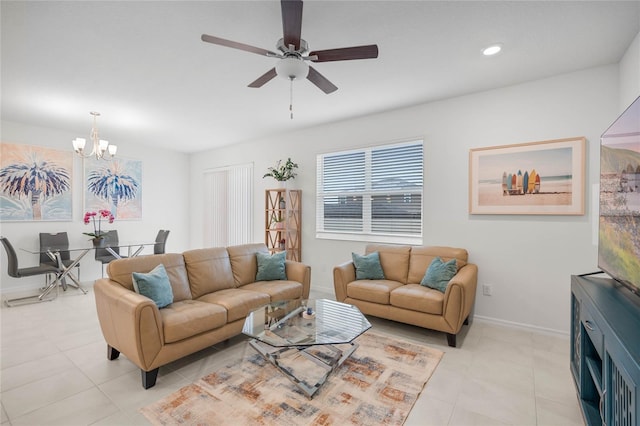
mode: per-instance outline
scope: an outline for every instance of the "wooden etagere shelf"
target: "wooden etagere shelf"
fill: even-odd
[[[286,250],[288,260],[301,261],[301,190],[289,190],[284,189],[267,189],[265,192],[265,242],[271,254]]]

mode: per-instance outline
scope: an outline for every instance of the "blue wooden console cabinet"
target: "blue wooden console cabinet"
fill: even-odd
[[[640,421],[640,298],[622,288],[611,279],[591,276],[571,276],[572,303],[571,332],[571,353],[570,368],[575,381],[582,411],[587,425],[607,425],[638,426]]]

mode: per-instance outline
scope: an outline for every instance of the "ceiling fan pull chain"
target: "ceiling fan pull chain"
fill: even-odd
[[[293,117],[293,84],[294,78],[290,78],[290,104],[289,108],[290,112],[290,118],[292,121]]]

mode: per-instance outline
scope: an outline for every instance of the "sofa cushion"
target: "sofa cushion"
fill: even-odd
[[[358,281],[353,281],[347,285],[347,296],[351,298],[375,303],[388,305],[390,302],[390,295],[391,291],[404,285],[398,282],[387,280],[360,280]]]
[[[360,255],[352,252],[352,259],[354,263],[356,272],[356,280],[384,280],[385,278],[380,261],[378,252],[374,252],[367,255]]]
[[[184,300],[186,301],[177,302],[159,311],[162,318],[164,338],[165,343],[172,343],[224,326],[227,322],[227,312],[225,308],[219,305],[193,300]]]
[[[275,281],[260,281],[240,287],[242,289],[269,294],[271,302],[285,300],[297,299],[302,298],[303,286],[301,283],[294,281],[279,280]]]
[[[411,246],[397,246],[381,244],[368,244],[365,250],[365,254],[373,253],[377,251],[379,253],[380,261],[384,274],[386,280],[397,281],[403,284],[407,284],[407,277],[409,266],[409,258],[411,251]]]
[[[285,272],[285,267],[286,251],[279,252],[272,255],[270,253],[256,252],[257,270],[255,281],[263,281],[284,280],[288,279]]]
[[[173,295],[169,278],[163,265],[161,263],[148,273],[133,272],[132,275],[134,290],[138,293],[152,299],[159,308],[163,308],[173,303]]]
[[[445,262],[455,258],[458,270],[467,264],[468,255],[465,249],[448,247],[432,246],[426,247],[414,247],[411,249],[408,278],[408,283],[419,284],[424,276],[426,271],[433,260],[437,257],[441,257]]]
[[[226,248],[207,248],[201,249],[190,250],[183,253],[185,263],[190,285],[192,296],[195,300],[202,295],[226,288],[232,288],[235,286],[229,256]]]
[[[171,284],[174,302],[192,299],[187,273],[182,254],[172,253],[158,255],[142,256],[119,259],[110,262],[107,267],[107,272],[110,279],[116,282],[129,290],[134,291],[132,276],[132,272],[148,272],[160,264],[164,265]]]
[[[257,270],[257,264],[256,253],[259,252],[268,253],[268,250],[265,244],[261,243],[254,244],[247,244],[228,247],[227,250],[229,254],[234,282],[236,287],[255,282]]]
[[[429,266],[423,278],[419,284],[435,289],[444,293],[450,280],[454,277],[457,272],[456,259],[452,259],[445,263],[440,257],[436,257]]]
[[[407,284],[393,290],[390,295],[390,304],[396,307],[436,315],[442,315],[443,311],[444,295],[442,292],[417,284]]]
[[[243,289],[233,288],[221,290],[202,296],[197,300],[204,302],[216,304],[224,307],[227,311],[227,322],[232,322],[240,319],[244,319],[251,311],[270,302],[270,294]]]

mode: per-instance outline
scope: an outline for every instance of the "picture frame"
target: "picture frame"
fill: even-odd
[[[585,193],[585,169],[586,139],[582,137],[569,138],[471,149],[469,155],[469,214],[547,215],[584,215]]]
[[[84,211],[93,211],[106,210],[110,211],[116,220],[142,220],[142,181],[143,165],[141,160],[137,160],[118,157],[108,161],[91,158],[84,158]]]
[[[46,147],[2,142],[0,146],[0,222],[22,222],[69,221],[73,220],[73,153]]]

